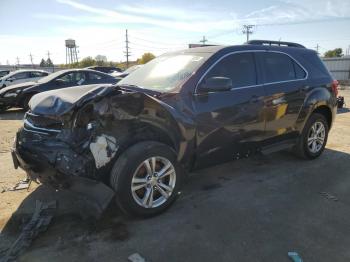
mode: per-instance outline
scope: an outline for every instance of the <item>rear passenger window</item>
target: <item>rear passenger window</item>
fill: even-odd
[[[89,76],[90,80],[98,80],[102,79],[102,76],[95,73],[89,72]]]
[[[262,54],[263,65],[263,69],[265,74],[265,83],[269,83],[292,80],[301,79],[305,78],[306,74],[304,70],[288,56],[284,54],[269,52],[267,52]]]
[[[223,59],[217,64],[213,68],[206,76],[205,79],[213,77],[226,77],[232,79],[233,88],[249,86],[257,84],[257,79],[255,65],[254,57],[252,53],[241,53],[239,54],[233,54]]]
[[[294,69],[295,69],[296,79],[302,79],[306,77],[306,73],[305,72],[298,64],[293,61]]]

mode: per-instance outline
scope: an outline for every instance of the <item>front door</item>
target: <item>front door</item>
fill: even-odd
[[[198,93],[194,95],[194,107],[196,116],[197,132],[197,167],[200,167],[231,160],[251,152],[257,144],[264,136],[264,114],[263,110],[265,93],[263,87],[259,83],[256,70],[255,55],[252,53],[243,52],[245,53],[234,53],[222,59],[207,73],[201,81],[198,86],[204,83],[208,79],[212,77],[224,77],[231,78],[233,86],[231,90],[205,93]]]

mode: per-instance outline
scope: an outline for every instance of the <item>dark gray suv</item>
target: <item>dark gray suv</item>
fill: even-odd
[[[297,155],[307,159],[317,158],[324,150],[329,132],[336,114],[337,83],[331,76],[315,52],[295,43],[264,41],[251,41],[244,45],[232,46],[216,46],[196,48],[165,54],[155,59],[114,85],[96,85],[51,91],[35,95],[30,102],[30,111],[25,115],[24,126],[18,133],[13,151],[14,166],[23,168],[31,178],[58,188],[72,188],[79,177],[85,186],[85,181],[98,181],[105,187],[95,196],[102,198],[102,206],[114,196],[121,209],[134,215],[149,216],[162,212],[176,199],[187,171],[259,153],[264,153],[285,149],[293,149]],[[90,197],[98,190],[87,190]]]

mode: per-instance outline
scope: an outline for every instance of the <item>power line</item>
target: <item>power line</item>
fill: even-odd
[[[129,45],[128,34],[128,30],[126,29],[125,39],[126,49],[125,55],[126,59],[126,65],[128,69],[129,66],[129,56],[131,56],[130,52],[129,51]]]
[[[319,55],[320,44],[319,46],[318,42],[315,48],[318,55]]]
[[[33,59],[33,55],[30,53],[29,55],[32,66],[34,69]]]
[[[242,33],[245,34],[246,34],[247,43],[249,40],[249,35],[252,34],[253,34],[252,27],[253,29],[254,25],[243,25],[243,28]]]
[[[204,37],[206,36],[203,36],[202,40],[198,41],[201,43],[204,45],[205,45],[205,44],[208,40]]]

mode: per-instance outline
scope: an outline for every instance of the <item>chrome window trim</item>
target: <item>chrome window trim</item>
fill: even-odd
[[[302,68],[305,74],[305,77],[300,79],[287,80],[281,81],[269,82],[261,84],[246,86],[232,88],[230,91],[238,90],[243,89],[262,86],[266,85],[282,83],[300,81],[308,79],[309,74],[305,67],[300,64],[296,59],[287,53],[281,51],[269,50],[243,50],[241,51],[235,51],[228,53],[221,57],[210,66],[204,73],[199,80],[196,85],[194,94],[197,95],[197,91],[198,87],[201,82],[211,69],[215,66],[222,60],[227,57],[231,55],[242,53],[250,53],[267,52],[278,53],[286,55],[296,63]],[[214,92],[209,92],[212,93],[216,93]]]

